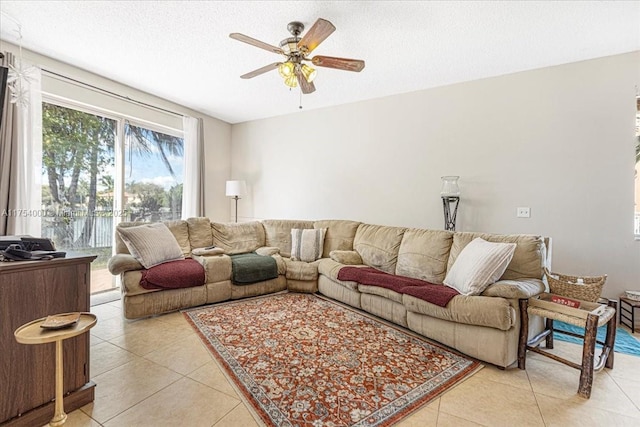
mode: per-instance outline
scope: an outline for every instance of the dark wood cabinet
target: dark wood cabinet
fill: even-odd
[[[27,345],[16,343],[13,332],[20,326],[30,321],[52,314],[70,312],[88,312],[90,308],[90,265],[96,256],[71,256],[47,261],[35,261],[0,263],[0,424],[4,426],[45,425],[53,415],[55,390],[55,344]],[[65,409],[68,413],[94,400],[94,384],[90,381],[89,366],[89,333],[65,341],[63,346]]]

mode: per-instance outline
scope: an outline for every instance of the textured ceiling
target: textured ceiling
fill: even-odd
[[[289,91],[275,70],[250,80],[239,79],[240,75],[279,60],[279,55],[230,39],[229,32],[240,32],[274,45],[289,35],[286,28],[288,22],[299,19],[309,28],[319,16],[330,21],[338,28],[313,54],[365,59],[366,67],[360,74],[319,67],[315,93],[303,96],[304,110],[319,108],[493,76],[633,51],[640,49],[640,2],[589,1],[585,2],[515,1],[464,2],[372,1],[306,2],[228,1],[19,1],[1,0],[0,39],[16,43],[15,20],[21,23],[24,47],[232,123],[298,112],[299,90]]]

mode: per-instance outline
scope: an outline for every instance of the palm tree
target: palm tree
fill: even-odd
[[[183,139],[178,137],[136,126],[126,122],[125,127],[125,132],[130,160],[134,153],[146,157],[150,158],[157,152],[172,177],[175,177],[175,173],[169,160],[169,156],[179,156],[183,155],[184,148]]]

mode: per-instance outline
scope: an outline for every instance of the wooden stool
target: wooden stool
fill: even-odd
[[[617,302],[613,300],[608,300],[607,306],[596,303],[581,301],[580,308],[573,308],[558,304],[550,301],[550,294],[542,294],[540,299],[520,299],[519,304],[521,316],[521,322],[518,353],[518,367],[524,370],[526,366],[526,351],[530,350],[577,369],[581,372],[579,381],[578,394],[586,398],[590,397],[593,379],[593,372],[600,370],[604,367],[613,368],[616,325],[616,314]],[[537,346],[546,338],[546,349],[553,349],[553,320],[558,320],[584,328],[584,336],[567,331],[557,330],[561,333],[583,339],[583,346],[582,363],[578,364],[542,350]],[[535,315],[546,318],[546,329],[532,339],[528,340],[528,315]],[[604,342],[597,341],[597,328],[607,323],[606,337]],[[602,344],[602,351],[596,364],[594,364],[595,343]]]
[[[95,325],[97,321],[96,316],[90,313],[81,313],[80,318],[74,325],[63,329],[43,329],[41,326],[47,318],[38,319],[21,326],[14,333],[15,338],[18,343],[25,344],[41,344],[55,342],[56,346],[56,365],[55,380],[56,384],[55,393],[55,410],[54,415],[49,424],[51,427],[62,426],[66,422],[67,416],[64,410],[63,383],[63,340],[77,336],[86,332]]]

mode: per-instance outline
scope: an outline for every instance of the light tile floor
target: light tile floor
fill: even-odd
[[[95,401],[70,414],[66,426],[191,426],[234,426],[249,427],[258,425],[180,312],[136,321],[122,319],[120,300],[92,307],[99,320],[91,332],[91,376],[97,384]],[[456,426],[640,426],[640,357],[615,353],[615,368],[596,373],[591,398],[587,400],[576,396],[579,371],[530,352],[527,359],[527,371],[521,371],[515,366],[503,371],[488,365],[468,379],[399,423],[401,427]],[[581,346],[556,340],[556,353],[580,361]]]

